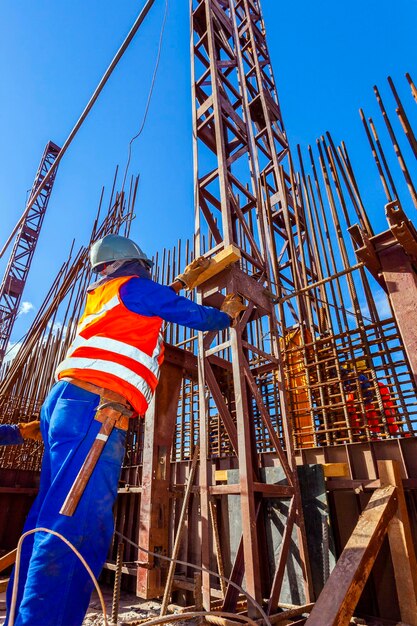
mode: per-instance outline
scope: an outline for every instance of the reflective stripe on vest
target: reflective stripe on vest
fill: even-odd
[[[142,377],[136,375],[133,371],[126,367],[110,361],[93,359],[89,359],[77,357],[78,358],[68,358],[59,365],[56,371],[56,375],[67,369],[90,369],[114,375],[124,379],[128,383],[138,389],[143,395],[148,403],[152,397],[153,393],[151,388]]]
[[[115,353],[115,358],[119,354],[131,358],[144,365],[148,369],[157,377],[159,373],[159,367],[154,355],[150,356],[137,348],[126,344],[120,341],[100,336],[94,336],[88,339],[86,339],[78,334],[67,353],[66,362],[78,348],[87,346],[101,349]],[[157,346],[154,351],[155,352],[160,344],[158,339]],[[159,353],[159,349],[156,355],[157,357]]]
[[[80,332],[90,324],[95,322],[108,311],[109,311],[120,304],[120,301],[118,295],[116,295],[101,308],[97,313],[91,314],[81,319],[80,323],[77,329],[77,332]]]

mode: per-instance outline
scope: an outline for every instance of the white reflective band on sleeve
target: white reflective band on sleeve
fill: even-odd
[[[143,365],[157,377],[158,375],[159,366],[155,356],[152,357],[135,347],[120,341],[100,336],[96,336],[86,339],[80,335],[78,335],[72,344],[67,354],[67,358],[71,356],[75,350],[81,347],[89,347],[101,349],[116,353],[116,358],[120,354],[136,361]],[[160,340],[158,340],[158,351],[156,357],[160,352]],[[154,353],[156,352],[156,347]]]
[[[82,330],[88,325],[93,322],[100,317],[106,312],[110,310],[120,304],[119,296],[117,295],[111,298],[100,310],[93,314],[91,314],[85,317],[78,327],[78,333]]]
[[[100,434],[101,433],[97,434],[96,439],[98,440],[107,441],[108,439],[108,435]]]
[[[152,397],[153,393],[150,387],[143,378],[128,368],[115,362],[103,360],[75,357],[65,359],[60,363],[56,371],[56,376],[63,371],[70,369],[90,369],[110,374],[115,376],[135,387],[142,393],[148,403]]]

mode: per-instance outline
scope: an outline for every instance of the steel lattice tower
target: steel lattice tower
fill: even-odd
[[[194,159],[195,164],[196,254],[211,257],[231,244],[240,250],[241,264],[228,269],[198,290],[199,302],[210,304],[218,291],[240,293],[248,307],[239,324],[220,340],[212,333],[199,337],[201,544],[203,566],[209,569],[211,549],[209,505],[211,496],[232,493],[240,495],[242,527],[242,536],[231,577],[239,585],[245,576],[247,591],[260,602],[268,596],[270,613],[276,611],[295,522],[298,527],[300,553],[308,599],[308,568],[297,474],[294,461],[292,437],[283,385],[277,314],[271,294],[280,295],[282,285],[292,290],[299,288],[304,238],[304,217],[297,200],[288,147],[267,46],[259,0],[195,0],[191,2],[192,24]],[[269,581],[264,579],[260,564],[266,558],[262,546],[262,510],[266,497],[288,498],[288,516],[275,572]],[[239,463],[239,485],[213,486],[212,460],[210,456],[210,421],[218,413]],[[278,485],[266,485],[262,482],[257,452],[271,451],[277,454],[285,479]],[[280,390],[279,406],[265,406],[265,389],[277,385]],[[226,610],[234,610],[238,597],[229,585],[223,605]],[[203,573],[203,597],[205,609],[210,606],[210,576]],[[269,450],[260,449],[257,434],[265,432]],[[213,374],[213,363],[224,368],[224,382]],[[289,311],[301,320],[304,313],[303,301],[299,298],[297,311]],[[287,326],[281,310],[279,324]]]
[[[14,323],[17,316],[23,292],[38,239],[52,190],[56,174],[56,168],[49,181],[29,211],[18,233],[3,279],[0,289],[0,365],[4,358],[11,335]],[[53,142],[49,142],[46,147],[39,166],[31,192],[30,199],[39,186],[54,162],[60,150]]]

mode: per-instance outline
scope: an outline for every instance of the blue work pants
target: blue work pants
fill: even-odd
[[[97,578],[105,561],[114,529],[113,513],[112,508],[117,495],[117,489],[125,447],[125,431],[115,428],[111,433],[73,516],[69,517],[58,513],[96,437],[101,425],[94,417],[100,400],[99,396],[63,381],[54,385],[41,410],[41,429],[45,447],[40,479],[39,493],[30,511],[23,532],[36,527],[45,527],[60,533],[76,547],[86,560]],[[15,614],[15,626],[80,626],[87,610],[93,586],[90,576],[79,559],[61,539],[50,534],[39,532],[25,538],[22,549],[17,602]],[[9,614],[13,580],[12,576],[7,591],[7,602]]]

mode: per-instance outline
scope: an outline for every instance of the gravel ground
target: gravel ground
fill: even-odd
[[[117,624],[120,626],[126,623],[137,620],[146,620],[155,617],[159,617],[160,609],[160,603],[156,601],[142,600],[134,595],[122,593],[120,599],[118,620]],[[85,618],[83,622],[83,626],[104,626],[103,614],[101,608],[101,603],[96,593],[94,592]],[[113,588],[101,588],[106,606],[108,625],[111,626],[112,598]],[[196,622],[192,620],[173,622],[179,626],[195,626]]]
[[[144,620],[159,616],[160,608],[160,604],[155,601],[147,601],[139,599],[135,595],[122,593],[119,606],[119,610],[118,625],[120,626],[127,622],[138,620]],[[103,614],[101,608],[101,604],[96,592],[93,592],[89,608],[83,622],[83,626],[104,626]],[[112,589],[103,587],[101,590],[103,594],[107,613],[108,625],[111,626],[112,600]],[[0,595],[0,626],[4,625],[5,611],[5,592]],[[174,622],[180,626],[195,626],[195,621],[187,620],[189,621]]]
[[[160,606],[159,602],[142,600],[134,595],[121,593],[119,607],[118,624],[120,625],[127,622],[137,620],[144,620],[159,616]],[[101,603],[96,593],[94,592],[85,618],[83,622],[83,626],[104,626],[103,614],[101,608]],[[111,624],[112,602],[112,588],[101,588],[106,606],[108,623]]]

